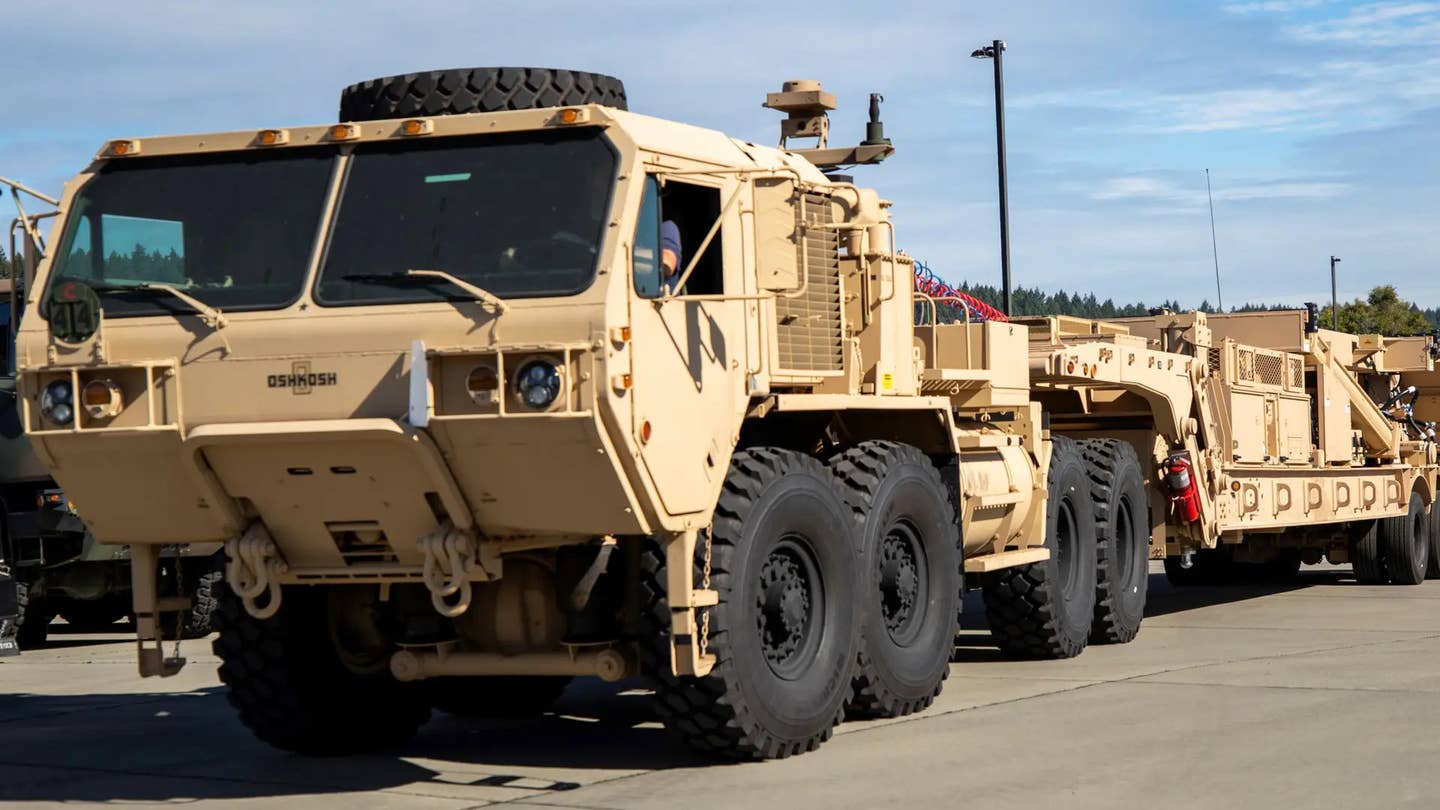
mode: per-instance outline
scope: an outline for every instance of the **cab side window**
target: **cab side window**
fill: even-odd
[[[647,175],[637,224],[632,255],[632,269],[635,292],[642,298],[659,298],[664,290],[661,251],[660,191],[658,178]]]

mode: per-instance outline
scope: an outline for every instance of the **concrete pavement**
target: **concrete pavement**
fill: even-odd
[[[1130,804],[1168,808],[1379,808],[1440,806],[1434,763],[1440,760],[1440,581],[1412,588],[1357,586],[1344,569],[1306,570],[1296,588],[1234,587],[1172,591],[1154,567],[1149,615],[1139,638],[1129,646],[1093,648],[1066,662],[1006,662],[987,642],[980,605],[970,601],[963,641],[944,693],[932,710],[901,720],[845,724],[820,752],[780,762],[736,765],[703,764],[673,745],[653,720],[643,691],[580,681],[563,697],[556,714],[534,722],[468,723],[439,714],[406,749],[390,755],[313,760],[277,752],[255,742],[234,718],[218,685],[206,642],[186,643],[192,664],[176,679],[143,681],[134,675],[133,646],[121,637],[56,634],[54,647],[0,662],[0,803],[37,808],[105,801],[135,806],[464,808],[500,804],[589,808],[825,807],[1111,808]]]

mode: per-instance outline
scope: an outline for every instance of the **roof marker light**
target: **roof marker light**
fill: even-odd
[[[110,156],[123,157],[139,154],[141,150],[141,141],[132,139],[111,140],[107,145],[103,153]]]
[[[288,144],[290,141],[290,134],[288,130],[282,129],[267,129],[259,132],[256,138],[256,144],[260,146],[276,146]]]
[[[422,119],[411,119],[403,122],[400,129],[402,134],[408,136],[416,136],[432,134],[434,131],[434,125],[433,121]]]
[[[331,127],[329,131],[330,140],[352,140],[357,139],[361,136],[360,126],[352,124],[338,124]]]

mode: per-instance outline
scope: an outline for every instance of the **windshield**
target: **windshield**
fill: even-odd
[[[320,222],[336,151],[328,147],[284,150],[177,157],[137,158],[110,161],[78,192],[58,250],[49,290],[63,280],[80,280],[95,288],[107,317],[191,313],[191,306],[164,291],[136,287],[146,283],[173,286],[218,309],[279,309],[298,299]]]
[[[599,245],[605,229],[617,158],[597,129],[587,129],[425,140],[359,146],[354,153],[316,295],[318,302],[334,306],[445,300],[472,300],[474,296],[440,277],[405,275],[410,270],[440,270],[503,298],[571,295],[586,289],[594,278]]]

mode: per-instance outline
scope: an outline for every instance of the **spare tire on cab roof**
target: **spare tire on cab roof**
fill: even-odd
[[[624,86],[619,79],[603,74],[557,69],[513,67],[483,67],[431,71],[379,78],[349,86],[341,92],[339,119],[343,122],[533,109],[590,104],[596,104],[627,110]]]

